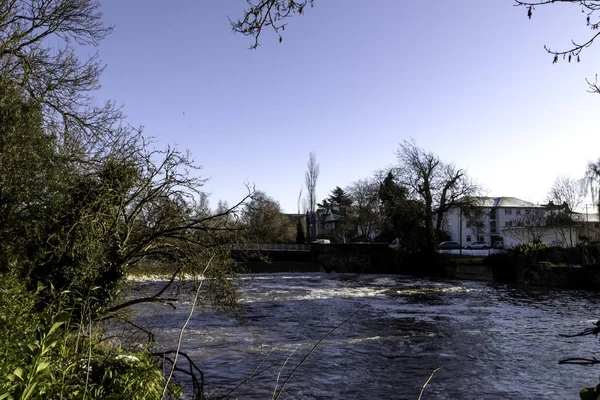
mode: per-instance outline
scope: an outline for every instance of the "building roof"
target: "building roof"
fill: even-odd
[[[287,213],[282,214],[285,215],[292,223],[296,223],[300,220],[301,221],[303,221],[305,217],[305,214]]]
[[[328,213],[330,214],[327,214],[324,220],[324,222],[332,222],[336,221],[344,219],[343,218],[343,216],[336,214],[332,213]]]
[[[515,197],[476,197],[476,204],[482,207],[508,207],[531,208],[537,208],[541,206],[535,204]]]
[[[589,214],[583,213],[573,213],[573,219],[577,220],[577,221],[585,223],[587,222],[592,223],[596,223],[600,222],[599,215],[596,213],[587,213]]]

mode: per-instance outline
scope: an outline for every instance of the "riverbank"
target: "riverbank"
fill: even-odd
[[[390,250],[386,249],[387,254],[377,257],[377,261],[385,261],[382,265],[373,264],[372,258],[358,254],[321,254],[313,261],[305,256],[296,262],[288,256],[288,260],[275,260],[270,262],[253,260],[237,263],[241,272],[258,273],[330,272],[347,273],[406,275],[420,277],[427,276],[451,279],[491,282],[566,289],[578,289],[600,291],[600,266],[559,266],[546,262],[527,264],[515,264],[503,259],[501,263],[487,263],[487,256],[479,255],[441,254],[431,257],[422,257],[418,255],[402,255]]]

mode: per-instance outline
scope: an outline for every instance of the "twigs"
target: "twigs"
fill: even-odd
[[[170,298],[161,298],[160,296],[172,285],[181,270],[181,266],[172,274],[170,279],[167,284],[162,287],[159,291],[152,296],[141,298],[136,299],[119,304],[108,309],[106,313],[109,314],[113,313],[121,309],[126,308],[132,305],[137,304],[151,302],[163,302],[176,301],[176,299]],[[168,304],[175,308],[172,304],[166,303]],[[109,316],[104,319],[111,317]]]
[[[272,368],[279,363],[282,359],[277,359],[271,364],[260,370],[259,369],[266,361],[272,353],[273,349],[272,348],[269,352],[250,375],[240,383],[224,395],[217,398],[220,399],[224,399],[228,398],[230,394],[241,388],[253,378]]]
[[[356,310],[348,317],[333,328],[322,337],[314,344],[309,352],[305,356],[293,369],[290,374],[283,383],[279,392],[272,397],[275,400],[279,399],[285,388],[295,373],[325,339],[330,336],[333,332],[346,323],[351,319],[360,311],[372,302],[369,302],[364,304]]]
[[[559,364],[589,365],[600,364],[600,360],[599,360],[594,357],[588,358],[584,358],[575,357],[559,360]],[[558,336],[568,338],[584,336],[591,335],[597,336],[600,332],[600,320],[594,323],[595,327],[586,329],[579,333],[575,334],[567,335],[561,334]]]
[[[442,368],[440,366],[433,371],[427,380],[424,384],[421,389],[420,396],[419,394],[418,400],[421,400],[425,388],[429,383],[436,372]]]
[[[271,27],[279,37],[279,43],[283,40],[282,36],[280,32],[284,30],[286,25],[283,21],[294,14],[302,15],[304,10],[307,5],[313,6],[313,0],[261,0],[256,2],[256,4],[249,0],[250,8],[245,10],[243,18],[234,21],[229,19],[231,25],[234,32],[240,33],[246,36],[253,36],[255,40],[253,45],[249,48],[254,49],[259,46],[259,37],[264,27]]]
[[[164,298],[153,296],[149,296],[151,297],[138,298],[118,305],[111,308],[106,312],[113,313],[121,309],[129,307],[136,304],[147,303],[153,302],[156,303],[164,303],[170,306],[175,310],[175,306],[168,302],[173,302],[177,300],[176,298]]]
[[[576,334],[567,335],[563,334],[559,334],[560,337],[576,337],[589,335],[593,335],[597,336],[600,332],[600,321],[598,321],[594,324],[597,325],[593,328],[588,328],[581,332]]]
[[[298,346],[296,346],[296,347],[290,354],[286,359],[279,371],[277,375],[276,383],[273,394],[273,397],[274,399],[277,393],[277,390],[281,374],[281,373],[292,356],[294,355],[298,348]]]
[[[124,322],[141,331],[147,335],[148,337],[148,343],[152,343],[155,342],[155,337],[153,332],[135,323],[127,318],[123,317],[125,316],[117,316],[120,321]]]
[[[169,384],[171,380],[175,370],[178,357],[180,353],[181,343],[183,338],[183,334],[192,316],[197,303],[202,285],[204,281],[201,281],[196,291],[191,307],[190,311],[184,324],[180,330],[179,336],[176,349],[174,359],[172,363],[172,367],[164,386],[163,391],[162,398],[164,398],[167,392]],[[215,254],[212,255],[207,264],[205,268],[202,273],[203,277],[210,266]]]
[[[600,360],[599,360],[594,357],[590,358],[572,358],[564,359],[559,361],[559,364],[568,364],[583,365],[587,365],[600,364]]]
[[[204,375],[202,371],[186,353],[180,351],[174,350],[167,350],[169,351],[149,353],[153,356],[162,358],[161,360],[170,362],[176,371],[183,373],[191,377],[195,395],[196,398],[201,398],[202,396],[204,385]],[[175,366],[174,360],[166,356],[168,354],[178,354],[186,358],[189,366],[189,370],[178,367]],[[200,375],[200,380],[195,376]]]
[[[538,6],[550,5],[556,3],[567,3],[581,6],[582,11],[586,16],[586,24],[591,30],[596,31],[600,28],[600,22],[592,22],[593,13],[600,10],[600,1],[594,0],[547,0],[529,1],[515,0],[515,6],[525,7],[527,10],[527,15],[530,20],[536,5]],[[553,63],[557,63],[560,57],[571,62],[572,58],[575,57],[577,62],[580,62],[579,54],[586,48],[591,46],[600,34],[599,32],[593,35],[589,40],[581,44],[571,40],[572,47],[563,51],[555,51],[546,46],[543,47],[549,54],[553,55]]]

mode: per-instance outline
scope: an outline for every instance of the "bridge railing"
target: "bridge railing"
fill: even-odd
[[[310,251],[310,245],[306,244],[272,244],[250,243],[244,243],[240,244],[230,244],[226,246],[229,250],[236,251]]]

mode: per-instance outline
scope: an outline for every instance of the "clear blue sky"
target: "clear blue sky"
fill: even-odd
[[[600,158],[600,95],[588,94],[585,80],[600,72],[600,47],[588,48],[579,64],[552,64],[552,58],[544,52],[543,44],[559,49],[569,44],[570,39],[588,38],[583,15],[577,7],[560,5],[538,8],[528,21],[525,9],[514,7],[512,0],[397,1],[319,0],[301,16],[290,20],[281,45],[274,34],[265,30],[258,50],[248,50],[252,39],[232,33],[227,18],[241,16],[245,0],[216,1],[179,0],[175,2],[138,0],[104,0],[102,8],[106,24],[115,24],[115,31],[99,48],[101,59],[107,64],[99,97],[124,104],[129,123],[145,126],[145,133],[156,138],[160,146],[175,143],[181,148],[190,150],[210,181],[206,186],[213,208],[219,199],[234,203],[245,194],[245,181],[279,201],[285,212],[295,212],[298,193],[303,185],[309,151],[315,151],[321,172],[316,190],[319,201],[336,186],[343,187],[395,162],[398,145],[402,140],[414,138],[418,145],[463,168],[493,196],[511,196],[542,203],[556,175],[582,176],[589,161]]]

